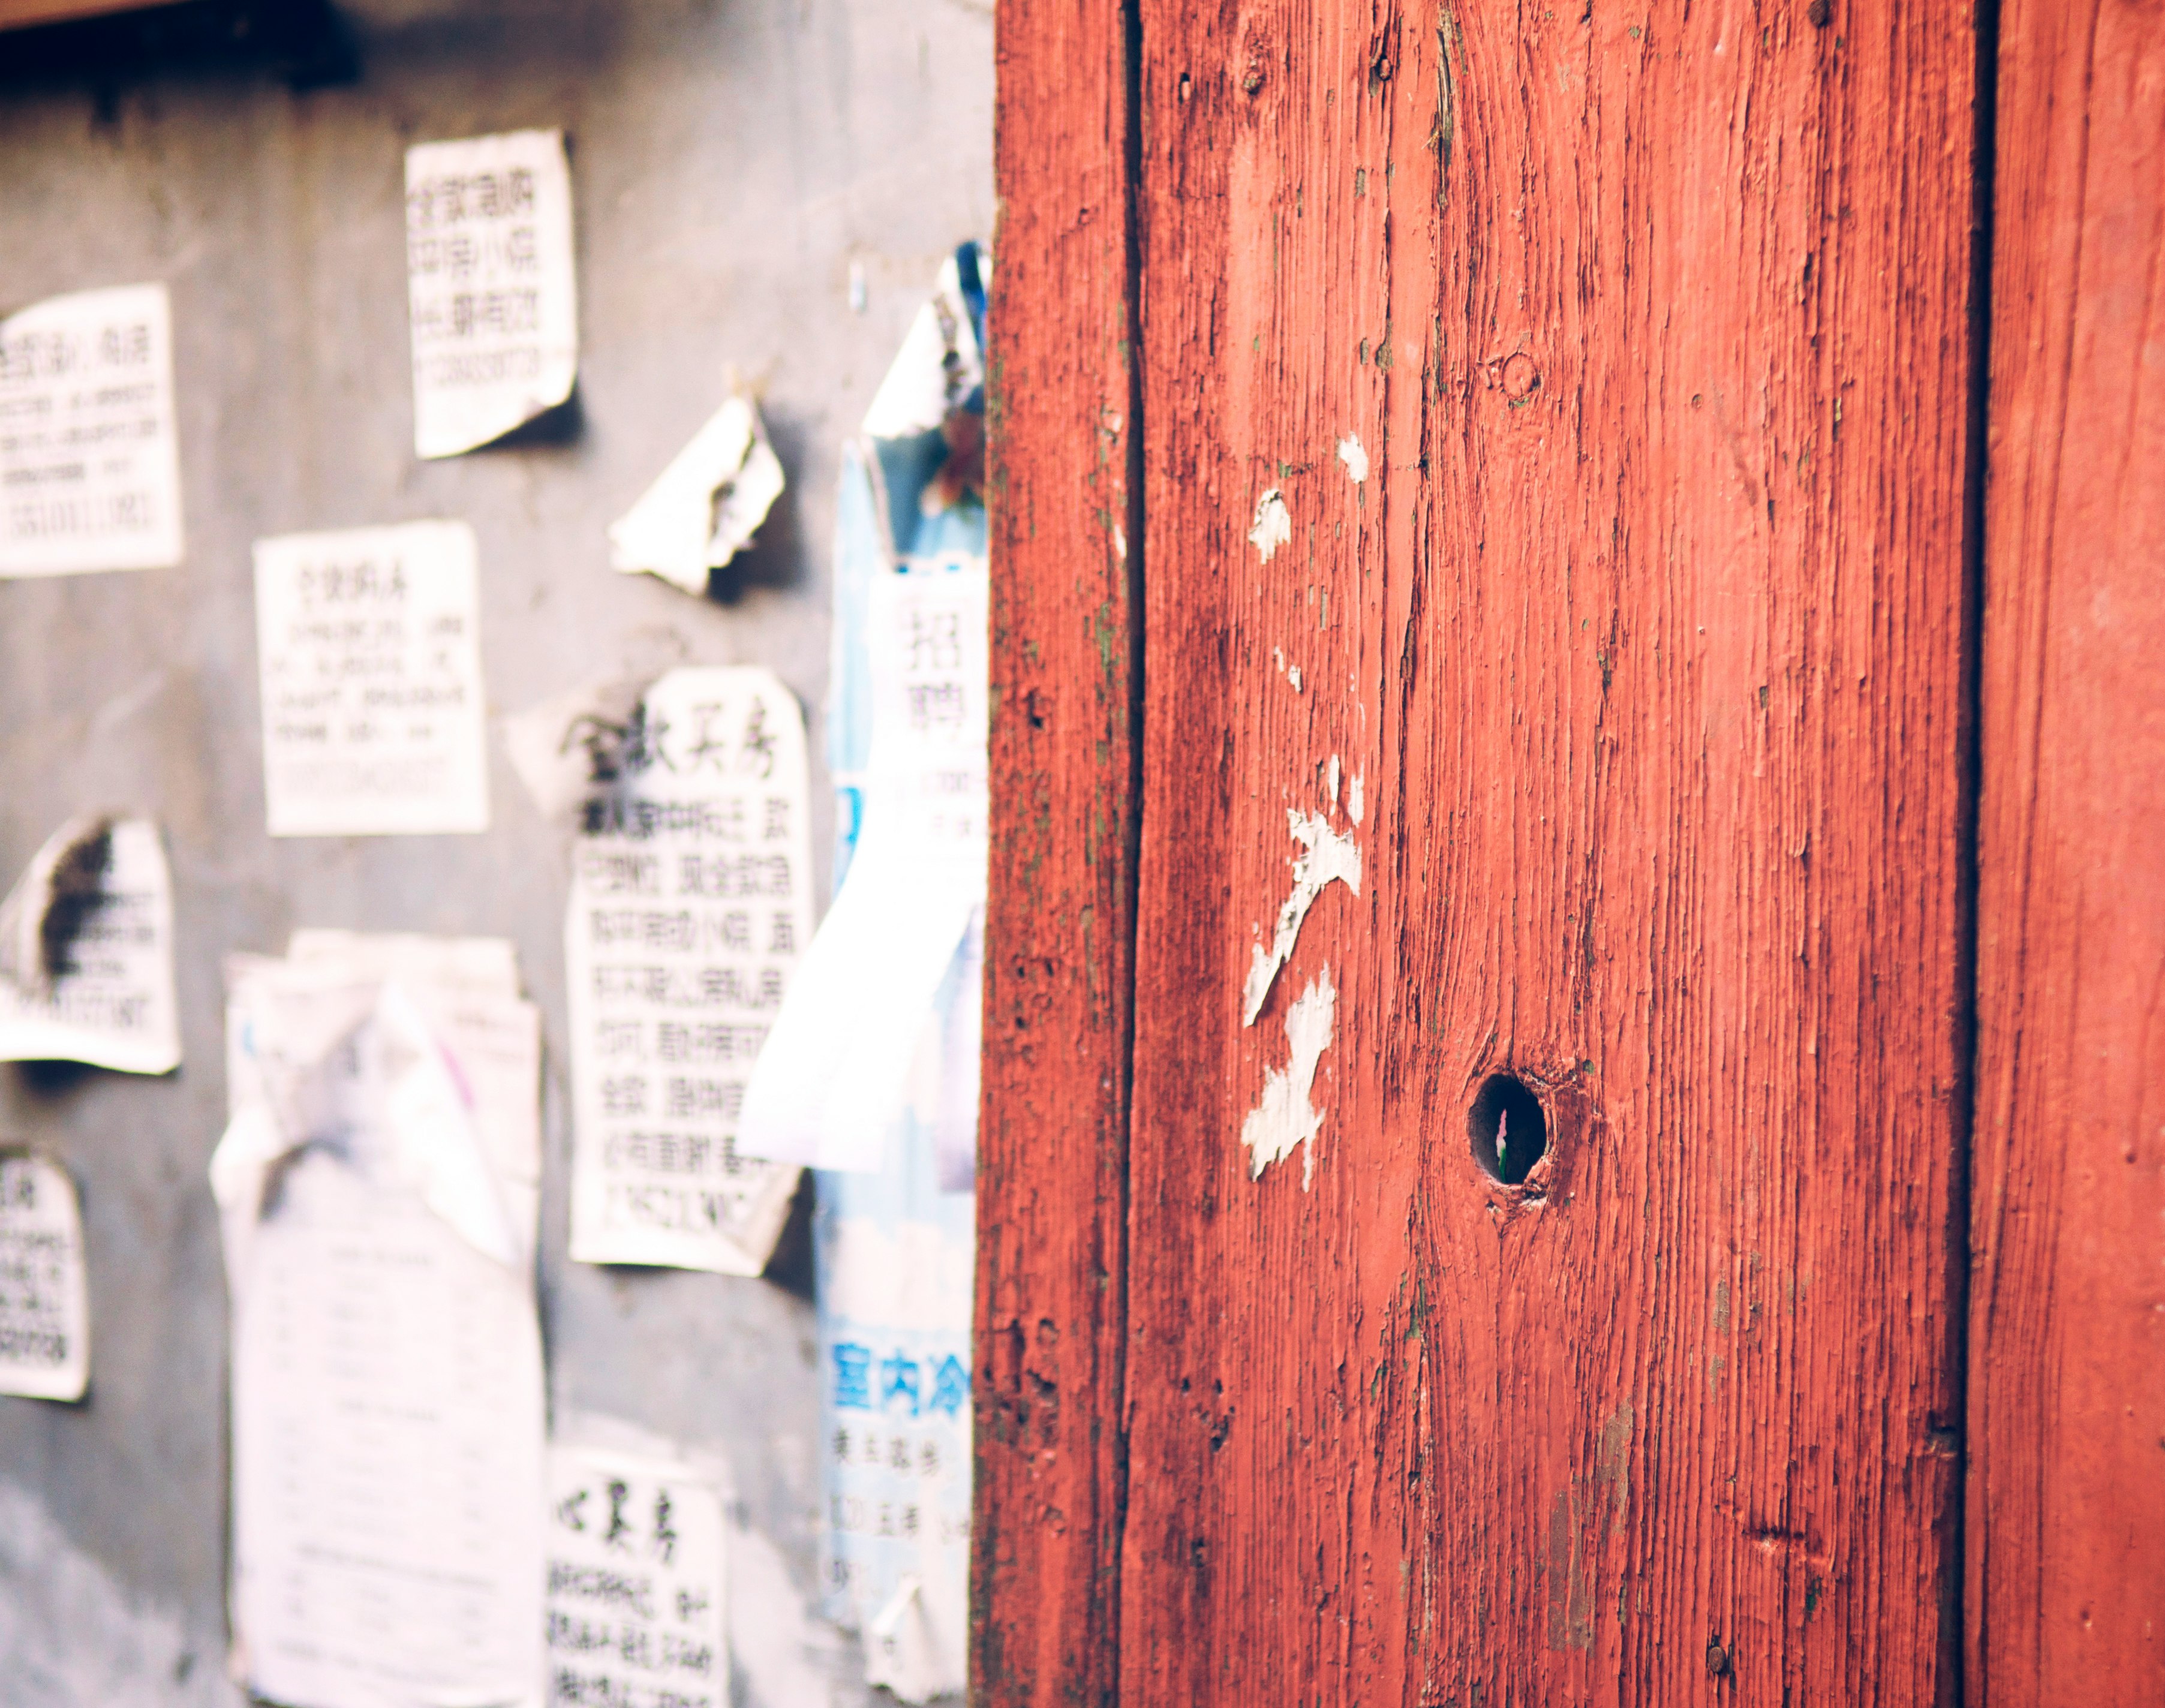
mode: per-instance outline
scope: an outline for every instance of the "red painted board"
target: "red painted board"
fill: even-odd
[[[992,521],[993,797],[978,1203],[972,1695],[986,1708],[1095,1703],[1110,1698],[1116,1643],[1125,1192],[1134,880],[1132,515],[1129,115],[1122,13],[1109,0],[1000,0],[996,19],[998,225],[989,317],[988,493]]]
[[[1978,908],[1978,1062],[1973,1220],[1968,1561],[1971,1700],[1978,1708],[2165,1703],[2165,13],[2116,0],[2010,0],[2001,13],[1992,305]]]
[[[1960,1095],[1966,1084],[1964,574],[1973,26],[1956,7],[1463,6],[1145,3],[1140,14],[1145,639],[1125,1402],[1130,1458],[1119,1595],[1123,1704],[1918,1704],[1952,1699],[1959,1644]],[[1493,1074],[1514,1074],[1545,1110],[1555,1146],[1524,1183],[1492,1183],[1473,1157],[1468,1110]],[[1350,838],[1362,878],[1320,888],[1252,1025],[1242,991],[1295,886],[1296,827],[1323,850]],[[1284,524],[1268,559],[1249,535],[1274,490]]]

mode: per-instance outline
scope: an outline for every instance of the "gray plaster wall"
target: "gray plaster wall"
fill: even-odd
[[[94,89],[87,80],[0,87],[0,308],[82,287],[164,279],[171,292],[188,556],[176,570],[0,583],[0,883],[71,812],[128,807],[163,821],[175,872],[185,1065],[164,1079],[50,1068],[0,1068],[0,1132],[62,1157],[83,1190],[94,1318],[91,1393],[79,1407],[0,1397],[0,1705],[225,1703],[226,1302],[206,1163],[224,1123],[221,958],[235,949],[279,951],[298,925],[510,936],[547,1025],[541,1305],[555,1416],[608,1416],[726,1460],[741,1504],[736,1700],[791,1705],[860,1700],[855,1654],[812,1622],[819,1492],[814,1324],[803,1260],[779,1281],[575,1266],[566,1258],[568,1108],[561,939],[569,848],[529,804],[493,737],[491,830],[477,836],[271,841],[265,835],[250,546],[261,535],[435,517],[466,518],[482,546],[482,652],[493,714],[515,713],[578,682],[695,662],[769,664],[818,712],[825,688],[829,529],[836,458],[944,254],[991,229],[989,0],[377,0],[351,8],[363,66],[357,82],[299,94],[263,72],[213,65]],[[550,440],[424,465],[412,456],[403,252],[403,149],[414,141],[558,124],[571,138],[583,343],[576,423]],[[608,570],[603,531],[721,399],[728,364],[758,389],[791,481],[733,599],[699,599]],[[851,263],[862,266],[864,308],[851,306]]]

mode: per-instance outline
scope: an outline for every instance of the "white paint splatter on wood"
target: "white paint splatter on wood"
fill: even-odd
[[[1333,755],[1328,763],[1328,799],[1333,806],[1336,805],[1340,798],[1342,774],[1341,762],[1338,756]]]
[[[1298,1146],[1304,1147],[1303,1189],[1309,1189],[1313,1176],[1313,1141],[1321,1125],[1322,1113],[1313,1106],[1310,1095],[1320,1059],[1332,1040],[1336,994],[1327,964],[1290,1007],[1285,1020],[1290,1057],[1285,1068],[1268,1070],[1260,1101],[1244,1120],[1241,1141],[1249,1152],[1251,1178],[1259,1178],[1269,1165],[1285,1157]]]
[[[1293,535],[1289,513],[1277,488],[1267,489],[1258,500],[1252,525],[1247,537],[1258,551],[1262,561],[1267,565],[1277,548],[1289,542]]]
[[[1360,893],[1362,857],[1351,833],[1333,831],[1323,814],[1308,814],[1288,809],[1289,832],[1304,851],[1294,857],[1293,888],[1280,909],[1272,945],[1267,952],[1257,943],[1244,991],[1244,1026],[1252,1025],[1268,995],[1279,969],[1290,959],[1305,915],[1321,891],[1333,881],[1343,881],[1356,896]]]
[[[1369,457],[1356,435],[1349,434],[1337,443],[1337,456],[1346,469],[1352,481],[1356,484],[1365,481],[1369,471]]]
[[[1365,772],[1357,773],[1351,778],[1348,792],[1346,809],[1349,817],[1356,826],[1362,822],[1365,815]]]

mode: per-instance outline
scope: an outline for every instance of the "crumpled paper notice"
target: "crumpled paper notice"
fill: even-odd
[[[495,941],[297,932],[284,960],[243,955],[229,961],[228,1076],[233,1118],[211,1161],[232,1308],[232,1674],[256,1696],[332,1708],[468,1704],[537,1708],[543,1694],[541,1654],[545,1384],[531,1269],[539,1180],[539,1013],[519,998],[511,946]]]
[[[677,455],[633,507],[608,530],[614,568],[623,573],[651,573],[696,596],[705,593],[710,571],[724,567],[748,544],[785,486],[785,477],[755,404],[741,393],[730,397]]]

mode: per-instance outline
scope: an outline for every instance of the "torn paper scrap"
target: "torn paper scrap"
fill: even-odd
[[[976,332],[977,315],[972,309],[968,293],[979,282],[964,277],[959,258],[951,256],[943,263],[935,292],[916,314],[863,419],[861,432],[874,439],[897,439],[941,430],[949,418],[983,382],[982,355]],[[973,269],[982,253],[974,244],[967,246]]]
[[[552,1702],[621,1705],[625,1708],[723,1708],[730,1700],[724,1514],[715,1488],[683,1465],[557,1443],[550,1449],[546,1526],[545,1643]]]
[[[272,836],[478,833],[488,825],[484,698],[478,639],[478,554],[473,530],[464,522],[430,521],[258,540],[255,567],[267,824]]]
[[[532,1194],[501,1168],[487,1129],[527,1125],[486,1115],[491,1099],[538,1101],[536,1078],[517,1088],[482,1068],[461,1031],[432,1015],[491,1001],[514,1010],[488,950],[461,944],[438,955],[415,941],[325,933],[309,945],[309,959],[236,957],[229,970],[229,1125],[212,1160],[233,1311],[233,1605],[235,1674],[256,1695],[333,1708],[384,1708],[414,1702],[538,1705],[541,1693],[544,1389],[532,1280]]]
[[[540,815],[553,821],[565,820],[596,792],[621,781],[621,756],[634,718],[650,683],[640,679],[608,679],[581,684],[500,721],[506,755]]]
[[[591,793],[582,811],[565,930],[574,1099],[572,1254],[579,1262],[657,1264],[751,1275],[764,1269],[797,1184],[797,1168],[745,1154],[739,1140],[746,1080],[772,1026],[814,925],[803,716],[793,695],[767,670],[745,667],[679,669],[661,677],[642,701],[608,760],[615,781]]]
[[[182,562],[183,546],[168,293],[162,282],[87,291],[51,298],[0,320],[0,577],[167,567]]]
[[[913,324],[865,419],[863,436],[846,445],[837,536],[838,567],[837,611],[861,598],[868,569],[882,575],[906,561],[984,555],[987,520],[985,503],[985,395],[982,356],[989,256],[977,242],[964,241],[941,266],[939,288]],[[855,526],[858,504],[869,500],[872,527],[861,534]],[[871,488],[867,494],[852,490],[861,480]]]
[[[1262,562],[1267,564],[1279,547],[1291,541],[1292,530],[1289,513],[1277,488],[1267,489],[1259,498],[1247,538],[1256,549]]]
[[[749,1153],[829,1169],[875,1169],[908,1094],[910,1067],[934,1020],[934,998],[951,973],[984,894],[987,811],[988,577],[982,558],[962,558],[880,575],[872,583],[865,623],[872,689],[871,755],[862,781],[864,824],[845,880],[777,1019],[745,1094],[740,1147]]]
[[[103,815],[84,815],[71,820],[40,849],[16,888],[0,905],[0,971],[29,994],[46,995],[74,964],[82,931],[103,902],[112,859],[113,819]]]
[[[171,878],[158,826],[147,819],[92,815],[72,820],[45,844],[0,908],[0,1060],[69,1060],[129,1073],[161,1074],[180,1065],[181,1049],[173,968],[173,904]]]
[[[23,1150],[0,1150],[0,1394],[65,1401],[81,1400],[88,1381],[89,1318],[85,1252],[79,1205],[72,1179],[58,1162]]]
[[[785,486],[783,472],[754,404],[747,397],[731,397],[668,465],[630,510],[608,529],[613,567],[622,573],[652,573],[694,595],[705,593],[710,570],[724,567],[750,540]]]
[[[1303,851],[1294,858],[1293,887],[1280,909],[1270,950],[1256,944],[1244,990],[1243,1025],[1251,1026],[1261,1011],[1280,968],[1291,958],[1305,915],[1325,888],[1332,882],[1344,882],[1356,897],[1360,890],[1362,865],[1360,851],[1351,832],[1341,834],[1331,830],[1325,816],[1288,810],[1289,832]]]
[[[1331,1041],[1336,995],[1327,965],[1288,1008],[1285,1022],[1290,1057],[1285,1068],[1268,1070],[1261,1100],[1244,1120],[1241,1137],[1250,1153],[1251,1178],[1260,1178],[1267,1167],[1289,1155],[1296,1147],[1304,1147],[1303,1189],[1309,1186],[1313,1172],[1313,1141],[1321,1125],[1322,1114],[1311,1105],[1312,1084],[1320,1057]]]
[[[489,443],[569,399],[576,379],[578,344],[570,177],[561,132],[530,130],[414,146],[406,154],[407,243],[416,454],[424,458],[449,457]]]
[[[924,1602],[922,1581],[914,1574],[905,1575],[889,1600],[865,1626],[866,1679],[868,1685],[888,1690],[903,1703],[923,1704],[959,1684],[946,1679],[940,1668],[936,1638]]]
[[[1357,484],[1366,481],[1369,470],[1369,458],[1357,435],[1350,434],[1338,441],[1336,453],[1339,460],[1344,465],[1351,481]]]

